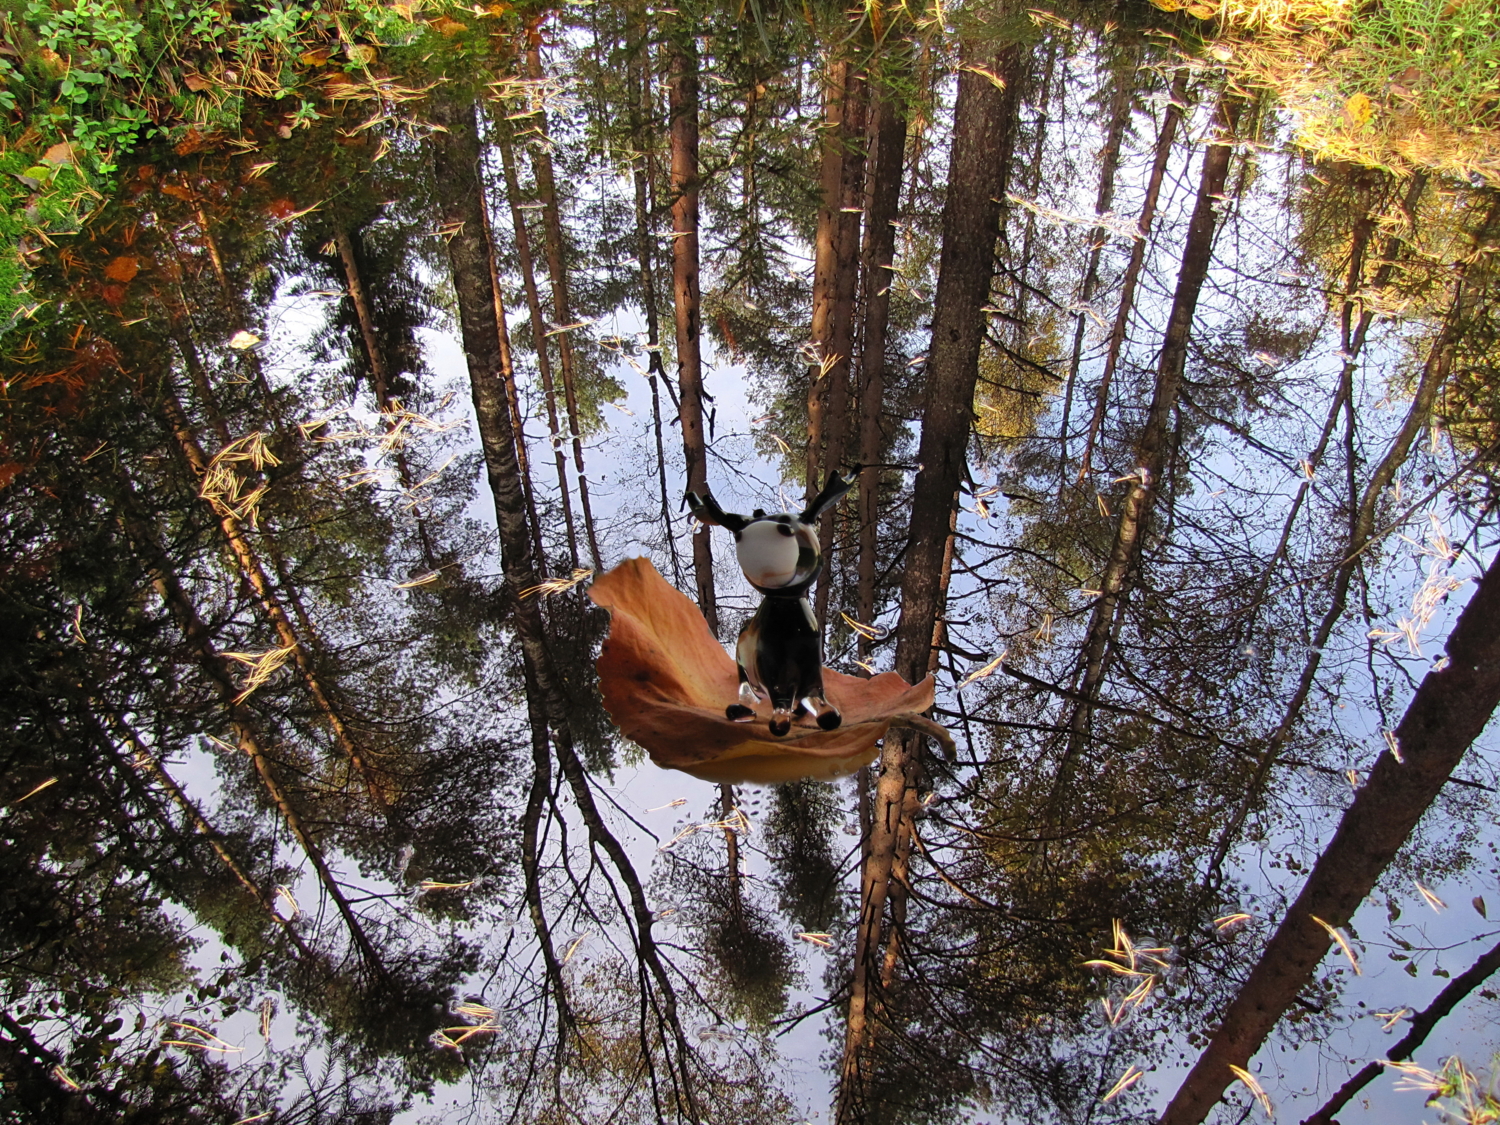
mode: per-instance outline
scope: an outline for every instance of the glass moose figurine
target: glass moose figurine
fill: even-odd
[[[824,731],[840,727],[841,713],[824,698],[821,632],[806,595],[823,566],[816,525],[821,515],[835,505],[853,487],[859,471],[856,467],[846,476],[833,472],[826,486],[801,513],[767,513],[757,508],[750,517],[724,511],[706,488],[703,497],[689,490],[685,499],[695,517],[704,523],[722,526],[734,535],[738,563],[751,585],[765,596],[760,606],[740,632],[736,648],[739,682],[739,700],[725,708],[728,719],[745,722],[754,718],[753,704],[769,696],[772,707],[769,729],[774,736],[787,736],[794,718],[805,710]]]

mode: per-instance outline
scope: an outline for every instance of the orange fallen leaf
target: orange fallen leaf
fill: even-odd
[[[122,283],[128,283],[139,273],[139,263],[137,258],[130,256],[124,256],[113,259],[104,269],[104,276],[110,280]]]
[[[611,629],[598,660],[599,684],[605,707],[622,733],[644,747],[659,766],[678,769],[708,781],[769,783],[804,778],[825,779],[845,775],[874,760],[878,743],[900,715],[927,710],[934,700],[931,675],[914,688],[890,671],[865,680],[824,668],[825,697],[844,715],[841,727],[824,732],[806,715],[794,722],[791,733],[780,740],[769,734],[770,704],[761,702],[752,721],[740,723],[726,719],[724,708],[737,700],[738,678],[735,662],[710,632],[697,606],[663,579],[647,559],[628,559],[594,581],[589,598],[612,613]]]
[[[184,85],[192,92],[203,92],[212,88],[213,84],[210,79],[199,73],[186,73],[183,78]]]
[[[52,145],[45,152],[42,159],[45,163],[57,165],[76,163],[73,147],[70,142],[64,141]]]

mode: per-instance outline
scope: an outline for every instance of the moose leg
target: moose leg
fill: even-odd
[[[739,691],[738,696],[739,702],[729,705],[726,709],[726,716],[733,721],[742,722],[751,720],[754,716],[753,706],[761,698],[747,678],[745,671],[742,666],[739,670]]]
[[[772,695],[773,710],[770,720],[769,727],[772,734],[779,737],[786,736],[789,732],[794,714],[795,702],[791,697],[780,698]]]
[[[753,707],[764,695],[757,681],[752,678],[747,670],[753,664],[759,632],[758,615],[750,620],[742,630],[737,642],[736,653],[739,681],[738,702],[726,707],[726,717],[733,721],[740,722],[748,721],[754,717]]]
[[[839,728],[842,720],[841,713],[826,700],[824,693],[821,664],[819,663],[805,685],[805,693],[800,703],[814,717],[818,726],[825,731]]]
[[[841,723],[841,713],[827,701],[819,690],[816,694],[805,696],[800,702],[801,707],[814,717],[817,724],[822,730],[832,730],[838,728]]]

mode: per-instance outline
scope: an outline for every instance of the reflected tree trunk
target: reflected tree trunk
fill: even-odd
[[[1425,675],[1394,734],[1400,757],[1383,752],[1242,988],[1220,1021],[1212,1039],[1160,1118],[1160,1125],[1196,1125],[1205,1118],[1234,1078],[1229,1066],[1245,1067],[1287,1009],[1310,983],[1332,940],[1326,927],[1346,926],[1500,703],[1500,560],[1497,556],[1484,575],[1447,641],[1448,666]]]
[[[1351,510],[1349,534],[1343,556],[1335,572],[1330,603],[1314,633],[1297,686],[1274,731],[1267,740],[1241,798],[1221,832],[1205,873],[1205,885],[1213,881],[1251,810],[1261,798],[1268,779],[1309,698],[1324,649],[1346,609],[1350,587],[1366,549],[1374,542],[1378,504],[1407,460],[1420,433],[1429,425],[1434,407],[1450,373],[1465,326],[1467,300],[1466,275],[1475,258],[1471,255],[1457,267],[1452,303],[1439,334],[1431,345],[1404,421]],[[1500,199],[1489,206],[1474,234],[1475,244],[1483,243],[1500,217]],[[1352,419],[1352,388],[1343,391],[1345,415]],[[1353,368],[1346,362],[1342,378],[1352,384]]]
[[[867,221],[865,225],[863,273],[863,319],[861,361],[859,459],[862,466],[859,482],[859,533],[857,614],[860,621],[872,625],[876,616],[876,582],[879,518],[880,463],[885,443],[883,426],[886,356],[897,219],[905,165],[906,113],[899,93],[873,78],[870,83],[871,152],[866,197]],[[861,633],[858,652],[861,660],[869,661],[872,639]],[[899,67],[904,74],[910,61],[903,52]]]
[[[916,482],[901,591],[902,614],[897,629],[896,671],[913,684],[924,678],[932,661],[934,630],[945,593],[943,576],[958,488],[966,468],[973,399],[1000,222],[1028,53],[1019,45],[1006,46],[993,56],[977,57],[966,44],[960,69],[943,223],[943,231]],[[861,898],[837,1108],[840,1123],[864,1120],[869,1109],[864,1100],[886,956],[885,925],[888,898],[902,899],[893,876],[912,803],[907,794],[918,785],[917,737],[887,737],[871,809],[870,844],[861,877]]]
[[[138,514],[126,517],[126,530],[152,578],[155,589],[194,650],[199,664],[216,692],[234,734],[237,746],[250,760],[270,800],[312,866],[323,892],[334,904],[345,923],[349,936],[367,969],[382,983],[390,978],[386,966],[328,864],[325,855],[286,790],[247,709],[240,703],[240,693],[233,681],[232,662],[215,648],[211,635],[173,569],[154,532]]]
[[[1120,510],[1113,542],[1082,646],[1078,667],[1077,690],[1082,700],[1073,710],[1067,747],[1057,769],[1053,805],[1066,797],[1093,712],[1091,702],[1100,691],[1127,590],[1127,581],[1138,559],[1157,495],[1163,489],[1172,419],[1176,411],[1196,307],[1208,273],[1217,223],[1215,210],[1224,189],[1233,152],[1233,136],[1243,102],[1228,93],[1221,99],[1215,119],[1219,140],[1208,146],[1157,366],[1152,402],[1135,450],[1136,468]]]
[[[481,182],[485,189],[485,201],[481,211],[485,221],[484,230],[492,279],[501,373],[510,410],[517,461],[525,496],[528,519],[532,529],[534,556],[539,577],[545,580],[548,569],[536,504],[525,430],[525,418],[521,407],[499,270],[499,257],[495,243],[493,225],[490,219],[490,191],[481,174]]]
[[[809,369],[808,415],[809,419],[807,500],[811,500],[820,490],[823,477],[841,467],[847,442],[850,377],[860,253],[860,217],[864,210],[865,134],[867,79],[848,60],[830,61],[826,75],[823,147],[820,176],[822,195],[816,234],[810,341],[815,362]],[[828,594],[835,578],[831,548],[837,509],[831,509],[820,518],[820,550],[825,561],[814,599],[815,614],[820,625],[826,621]]]
[[[589,833],[591,846],[604,852],[627,890],[635,951],[656,989],[654,1000],[643,997],[643,1015],[648,1008],[657,1012],[674,1093],[674,1111],[695,1120],[701,1119],[691,1067],[691,1056],[678,1014],[676,993],[652,933],[653,917],[639,877],[627,853],[600,816],[586,772],[573,747],[568,693],[552,654],[537,600],[519,596],[536,581],[509,412],[503,395],[492,294],[493,276],[487,268],[479,215],[479,143],[472,104],[456,101],[451,94],[433,100],[431,110],[435,123],[443,127],[431,139],[436,200],[444,228],[455,232],[447,247],[483,453],[499,531],[504,592],[520,645],[527,683],[541,704],[538,713],[550,725],[552,748]],[[551,941],[544,930],[538,941]]]
[[[516,168],[510,122],[501,113],[496,120],[502,165],[516,248],[531,327],[539,375],[542,382],[549,429],[548,441],[553,450],[572,568],[577,569],[580,559],[571,496],[567,480],[566,457],[564,453],[544,317],[535,278],[535,267]]]
[[[699,276],[698,58],[696,45],[691,39],[672,44],[670,63],[670,121],[673,248],[673,284],[678,368],[679,412],[689,489],[701,495],[708,489],[703,412],[703,392],[701,357],[701,306]],[[709,525],[699,523],[693,534],[694,575],[698,603],[714,635],[719,631]]]
[[[1104,216],[1112,209],[1123,140],[1132,115],[1137,80],[1136,73],[1139,51],[1132,49],[1116,62],[1110,105],[1110,114],[1099,159],[1099,183],[1095,204],[1096,215]],[[1065,486],[1067,478],[1069,428],[1073,397],[1082,359],[1085,334],[1089,318],[1088,306],[1095,296],[1102,253],[1109,240],[1109,229],[1100,225],[1093,228],[1089,237],[1089,250],[1082,281],[1078,291],[1078,301],[1082,308],[1075,315],[1074,333],[1061,417],[1059,437],[1059,482]],[[1151,224],[1146,220],[1146,230],[1137,229],[1143,239]],[[1155,179],[1159,191],[1160,175]],[[1154,197],[1149,203],[1154,212]]]
[[[371,374],[372,387],[377,407],[383,418],[388,433],[395,432],[401,410],[392,397],[393,375],[378,328],[373,304],[359,264],[360,256],[350,231],[341,224],[336,228],[334,239]],[[415,506],[414,517],[424,562],[430,571],[436,571],[442,564],[420,506]],[[399,482],[409,497],[417,488],[417,478],[411,470],[404,448],[399,444],[392,450]]]
[[[655,196],[655,151],[652,131],[646,124],[652,117],[650,70],[641,56],[647,50],[640,30],[633,25],[634,41],[631,54],[630,77],[634,85],[630,102],[631,134],[635,151],[632,168],[638,262],[641,290],[641,305],[646,325],[647,343],[647,379],[651,390],[653,429],[663,531],[666,549],[671,561],[675,586],[681,587],[683,579],[672,518],[672,511],[666,472],[666,457],[658,379],[665,381],[666,375],[663,362],[652,219]]]
[[[570,338],[572,319],[567,278],[561,217],[550,150],[545,109],[537,109],[537,127],[542,143],[533,148],[533,166],[544,222],[544,241],[551,283],[559,359],[585,533],[594,570],[601,573],[603,568],[591,506],[583,450],[577,392],[577,374],[574,349]],[[528,76],[535,82],[543,78],[538,42],[534,38],[527,50]]]
[[[283,648],[291,650],[291,658],[301,674],[316,707],[328,725],[338,747],[358,774],[375,808],[384,809],[388,804],[384,783],[363,748],[356,741],[343,714],[335,704],[331,690],[313,663],[314,638],[309,634],[301,638],[266,575],[238,517],[226,503],[209,499],[225,538],[243,576],[255,594],[270,621]],[[170,391],[163,396],[162,407],[180,452],[200,485],[207,479],[211,464],[193,434],[189,420],[175,396]],[[283,572],[283,587],[290,590],[290,583]]]
[[[127,779],[138,773],[151,778],[167,795],[196,834],[204,839],[224,866],[273,923],[277,926],[304,960],[312,964],[321,960],[292,924],[293,920],[282,916],[275,908],[276,892],[266,890],[233,851],[228,840],[206,817],[156,755],[149,750],[124,718],[101,700],[89,700],[90,704],[96,711],[105,715],[116,734],[112,737],[92,714],[88,717],[88,723],[96,743],[117,759],[117,768]],[[123,753],[116,745],[116,739],[129,749],[130,761],[123,761]],[[170,824],[165,810],[157,814],[164,824]]]
[[[1180,69],[1171,84],[1169,102],[1159,131],[1135,239],[1124,276],[1118,310],[1110,337],[1104,365],[1077,478],[1081,485],[1092,470],[1093,451],[1107,411],[1109,390],[1127,334],[1162,186],[1176,136],[1187,105],[1187,71]]]

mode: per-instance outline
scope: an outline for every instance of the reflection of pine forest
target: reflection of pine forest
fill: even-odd
[[[1488,1120],[1499,984],[1495,741],[1482,733],[1500,697],[1500,427],[1500,21],[1487,0],[1261,0],[804,4],[573,0],[557,7],[359,0],[5,0],[0,6],[0,712],[0,1121],[1113,1122],[1365,1121]],[[825,567],[810,600],[833,670],[936,680],[936,706],[888,729],[871,764],[842,779],[719,785],[655,766],[603,708],[595,662],[611,623],[589,585],[625,558],[646,555],[728,646],[756,604],[727,531],[694,522],[682,496],[710,488],[726,509],[800,510],[835,469],[857,486],[816,525]]]

